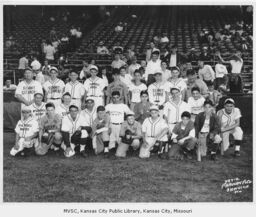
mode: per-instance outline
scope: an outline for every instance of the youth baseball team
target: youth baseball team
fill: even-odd
[[[95,154],[102,154],[106,157],[113,155],[121,159],[129,155],[137,155],[141,158],[149,158],[152,154],[164,159],[181,159],[185,158],[192,159],[195,155],[200,162],[202,156],[208,156],[212,160],[216,160],[216,155],[219,151],[223,155],[230,146],[230,134],[233,135],[235,148],[234,157],[240,156],[240,148],[242,144],[243,132],[240,126],[241,114],[239,108],[235,108],[235,101],[231,98],[227,98],[224,102],[224,107],[218,111],[215,110],[216,105],[210,91],[205,92],[202,85],[197,85],[198,80],[193,70],[187,71],[187,81],[179,77],[180,72],[178,67],[171,67],[171,73],[172,79],[163,82],[163,72],[157,71],[152,75],[155,81],[148,85],[142,82],[142,73],[136,69],[133,74],[133,82],[127,85],[120,79],[123,68],[113,70],[112,74],[114,81],[107,86],[103,78],[98,77],[98,67],[93,64],[90,68],[90,77],[85,80],[84,84],[78,81],[78,73],[73,71],[69,73],[69,82],[65,83],[58,78],[58,68],[50,67],[50,78],[42,85],[37,81],[33,79],[33,71],[28,67],[24,73],[24,80],[19,83],[14,96],[21,102],[21,111],[22,115],[15,128],[16,137],[15,144],[9,153],[13,156],[27,156],[32,151],[39,155],[46,155],[49,151],[69,157],[79,154],[84,157],[88,157],[88,146],[92,147]]]

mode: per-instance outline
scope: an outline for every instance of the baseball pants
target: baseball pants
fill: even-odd
[[[116,152],[116,156],[119,157],[126,157],[127,152],[129,148],[130,145],[134,150],[136,150],[140,147],[140,143],[139,139],[134,139],[131,145],[121,142],[118,145]]]
[[[207,139],[208,133],[199,133],[198,143],[199,147],[198,146],[199,151],[201,154],[201,156],[206,156],[207,154],[207,147],[209,148],[209,152],[210,151],[216,152],[217,150],[217,144],[219,144],[222,140],[220,136],[220,135],[216,134],[212,142],[209,142],[208,137]]]
[[[142,158],[149,158],[150,156],[150,152],[153,147],[155,144],[155,138],[150,137],[146,137],[145,139],[148,144],[142,144],[141,148],[140,146],[140,150],[139,157]],[[166,142],[168,141],[164,141],[162,142]]]
[[[108,131],[104,131],[94,136],[92,140],[93,148],[95,150],[95,154],[98,154],[104,151],[104,142],[109,141],[109,136],[110,138]]]
[[[110,125],[111,131],[109,143],[109,149],[115,148],[116,142],[119,143],[119,136],[121,128],[121,124],[116,124],[118,125],[112,124]]]
[[[243,138],[243,132],[241,128],[242,127],[237,127],[233,129],[233,130],[222,133],[221,135],[223,142],[222,140],[222,145],[225,152],[229,147],[230,144],[229,139],[229,135],[231,134],[233,135],[235,140],[237,140],[241,141]]]
[[[169,135],[171,135],[174,128],[176,124],[168,123],[169,133]]]
[[[18,154],[18,153],[22,151],[26,148],[30,148],[38,146],[38,138],[35,138],[29,141],[25,141],[25,138],[20,138],[17,144],[11,149],[10,154],[10,155],[14,156]]]

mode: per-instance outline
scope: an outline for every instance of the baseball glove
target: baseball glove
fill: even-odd
[[[47,143],[40,142],[42,143],[40,144],[39,145],[35,147],[35,153],[38,155],[45,155],[48,151],[51,145],[52,144],[48,145],[47,144]]]
[[[171,146],[170,150],[168,154],[169,158],[177,159],[178,160],[182,160],[184,157],[181,151],[182,151],[181,146],[179,144],[175,143],[174,142]]]
[[[75,131],[73,135],[71,137],[71,143],[75,144],[79,144],[80,142],[81,134],[81,130],[76,130],[78,131]]]
[[[125,135],[122,137],[121,138],[121,142],[126,144],[131,145],[133,141],[132,135],[134,134],[129,130],[128,129],[125,131]]]

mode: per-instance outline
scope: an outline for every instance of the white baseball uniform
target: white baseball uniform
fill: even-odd
[[[46,94],[47,102],[51,102],[54,103],[55,107],[56,107],[61,104],[61,97],[62,97],[65,85],[63,81],[57,78],[53,81],[51,79],[47,81],[44,83],[43,87],[46,92]]]
[[[62,118],[67,115],[69,114],[69,106],[71,105],[65,106],[63,103],[61,104],[55,109],[55,113],[60,115],[61,117]]]
[[[15,131],[19,136],[20,138],[18,142],[18,149],[12,148],[10,154],[14,156],[25,148],[30,148],[34,145],[36,146],[38,143],[38,138],[35,138],[29,141],[23,141],[28,137],[32,136],[36,133],[39,132],[39,126],[38,121],[33,118],[34,117],[30,117],[26,120],[22,120],[24,119],[19,120],[16,126]]]
[[[78,81],[72,82],[71,81],[69,82],[65,85],[65,91],[63,92],[67,92],[70,93],[71,97],[71,104],[78,106],[79,109],[81,109],[81,100],[85,93],[85,89],[83,84]]]
[[[85,80],[84,85],[85,91],[86,89],[87,97],[92,97],[94,100],[95,106],[97,107],[101,105],[104,105],[104,100],[103,102],[104,97],[104,93],[103,89],[105,88],[105,83],[103,79],[98,77],[96,77],[93,81],[90,77],[89,79]]]
[[[180,91],[182,91],[186,89],[187,89],[187,85],[184,80],[183,78],[179,78],[175,81],[172,79],[170,79],[170,84],[171,84],[170,88],[176,87],[180,89]]]
[[[34,95],[35,93],[39,93],[43,94],[43,90],[41,84],[37,81],[33,80],[29,83],[28,83],[24,80],[19,83],[15,92],[15,96],[20,95],[26,99],[26,100],[30,101],[34,99]],[[23,103],[21,103],[21,108],[25,107],[27,106]]]
[[[170,134],[171,133],[176,123],[181,121],[181,116],[184,111],[192,112],[191,111],[191,109],[189,105],[185,102],[181,100],[180,100],[178,104],[175,103],[171,100],[164,105],[163,113],[164,115],[167,119],[169,130]]]
[[[170,90],[168,90],[168,85],[166,84],[167,82],[165,84],[161,83],[156,83],[156,82],[148,86],[149,101],[150,103],[156,105],[163,105],[165,103],[166,99],[166,92],[170,92]]]
[[[191,116],[193,122],[195,120],[195,116],[199,114],[199,113],[204,111],[204,104],[205,98],[201,96],[200,98],[196,100],[192,97],[189,97],[188,100],[188,105],[190,106],[191,110]]]
[[[81,115],[87,120],[88,123],[89,121],[89,126],[92,127],[94,119],[95,120],[97,116],[96,106],[95,105],[92,111],[89,111],[87,108],[81,111]]]
[[[29,106],[30,110],[31,108],[32,117],[40,123],[41,119],[46,113],[45,103],[43,101],[42,104],[39,106],[38,106],[34,103]]]
[[[224,127],[230,126],[236,123],[235,122],[235,121],[242,117],[241,113],[239,108],[234,108],[231,113],[232,114],[228,114],[226,113],[224,108],[217,112],[217,115],[220,116],[221,122],[221,126]],[[240,142],[243,138],[243,132],[240,126],[239,126],[237,127],[236,127],[232,130],[222,133],[222,137],[224,150],[225,152],[229,147],[230,143],[229,142],[229,134],[231,134],[233,135],[235,140],[240,140]]]
[[[148,144],[143,144],[140,149],[139,157],[142,158],[146,158],[150,157],[150,152],[151,148],[155,145],[155,140],[157,135],[158,135],[164,130],[168,128],[168,126],[166,122],[163,118],[159,117],[158,118],[157,120],[153,121],[151,117],[147,118],[146,118],[142,125],[142,132],[145,133],[145,139],[147,143]],[[167,134],[166,134],[161,138],[159,138],[159,141],[167,142],[168,140]]]
[[[110,118],[110,126],[111,130],[109,146],[110,149],[115,147],[115,143],[119,141],[119,136],[121,128],[121,125],[124,121],[124,116],[125,112],[126,114],[130,112],[130,110],[127,105],[122,103],[118,104],[114,104],[110,103],[105,108],[107,113],[108,111]]]

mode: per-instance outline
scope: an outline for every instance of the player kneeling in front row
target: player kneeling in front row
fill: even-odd
[[[149,158],[151,152],[158,152],[159,158],[164,153],[168,153],[168,139],[167,135],[168,131],[168,126],[165,120],[161,117],[159,117],[159,107],[154,105],[150,107],[150,115],[151,117],[145,119],[145,120],[142,125],[143,144],[142,145],[140,149],[139,157],[142,158]]]
[[[97,109],[97,116],[92,125],[92,140],[93,148],[95,152],[96,155],[101,153],[104,152],[104,154],[107,158],[109,155],[109,148],[110,130],[111,132],[110,125],[110,118],[108,114],[107,114],[104,106],[98,106]]]
[[[91,133],[91,127],[89,127],[89,123],[88,122],[79,112],[79,108],[75,105],[70,105],[69,110],[70,114],[69,114],[62,119],[62,125],[61,130],[64,143],[64,151],[65,149],[64,155],[67,157],[71,157],[75,155],[75,148],[79,148],[79,152],[83,155],[82,156],[86,157],[88,156],[85,150],[85,147],[88,142],[88,138],[90,133]]]
[[[201,161],[201,156],[206,156],[208,152],[210,155],[211,160],[216,160],[216,154],[220,143],[222,139],[221,140],[220,133],[221,129],[220,125],[220,121],[218,117],[214,112],[213,102],[212,101],[207,99],[204,103],[204,112],[199,113],[196,117],[194,125],[195,127],[196,138],[198,139],[198,161]]]
[[[235,149],[234,156],[236,157],[240,156],[240,147],[242,142],[243,136],[243,132],[240,126],[240,123],[241,113],[239,108],[235,108],[235,103],[233,99],[229,98],[225,100],[224,104],[224,108],[218,111],[217,115],[218,115],[221,121],[221,135],[223,140],[222,143],[222,154],[228,149],[230,144],[229,139],[229,135],[232,134],[235,140]]]
[[[34,119],[32,118],[31,111],[29,107],[23,106],[22,109],[22,118],[18,122],[15,129],[16,135],[16,139],[14,147],[11,149],[10,154],[13,156],[21,155],[22,156],[27,155],[33,147],[37,145],[38,141],[38,133],[39,129],[38,122]]]
[[[38,146],[35,147],[35,151],[37,155],[45,155],[48,151],[50,148],[56,152],[57,154],[61,150],[62,136],[61,131],[60,133],[61,123],[61,116],[55,113],[55,105],[51,102],[46,104],[46,115],[43,116],[40,123],[39,130],[39,142]]]
[[[116,157],[126,157],[127,152],[129,149],[131,147],[133,151],[139,149],[140,145],[140,140],[142,137],[142,132],[141,125],[139,122],[135,121],[134,113],[133,112],[129,112],[126,117],[127,117],[127,120],[122,123],[120,133],[120,141],[118,142],[118,146],[116,152]]]
[[[183,159],[184,156],[188,158],[188,159],[192,159],[192,152],[196,146],[197,142],[197,138],[196,140],[195,135],[194,123],[191,119],[191,114],[186,111],[182,113],[181,117],[182,121],[176,124],[172,132],[171,141],[171,147],[169,153],[169,157],[172,158],[179,159]]]

